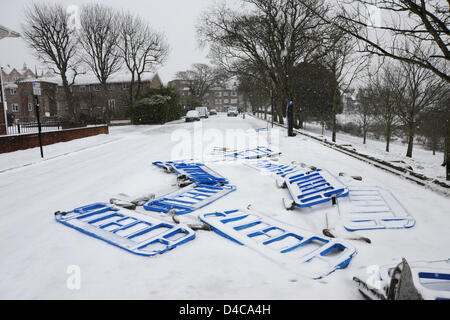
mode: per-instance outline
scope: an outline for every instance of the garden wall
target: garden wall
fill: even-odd
[[[43,145],[48,145],[60,142],[64,142],[72,140],[96,135],[109,133],[108,126],[101,126],[67,129],[58,131],[46,132],[41,133]],[[39,147],[39,139],[37,133],[33,133],[31,134],[12,135],[6,136],[0,136],[0,153],[4,153],[27,149],[30,148]]]

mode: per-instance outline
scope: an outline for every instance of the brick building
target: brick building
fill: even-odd
[[[215,109],[220,112],[226,112],[229,106],[234,106],[242,109],[243,101],[242,96],[238,93],[237,86],[237,82],[231,79],[228,83],[213,87],[208,91],[204,98],[205,102],[209,109]],[[167,86],[174,88],[178,94],[180,98],[180,103],[183,105],[188,104],[191,96],[190,88],[189,87],[189,83],[183,80],[176,79],[169,82]]]
[[[126,73],[119,73],[110,77],[107,83],[108,87],[107,98],[107,109],[105,106],[103,94],[98,80],[93,75],[79,75],[71,88],[75,105],[75,113],[80,120],[90,120],[103,121],[117,119],[125,119],[125,111],[128,106],[127,99],[131,76]],[[6,84],[4,88],[7,104],[7,113],[9,118],[13,118],[17,122],[27,122],[36,120],[36,116],[34,106],[34,97],[32,93],[32,82],[39,82],[41,85],[41,96],[39,97],[40,109],[40,116],[43,121],[47,120],[64,119],[69,118],[68,108],[61,79],[56,76],[52,77],[43,77],[36,79],[28,79],[12,83]],[[151,88],[161,88],[163,85],[157,73],[142,75],[141,92],[142,93]],[[0,114],[0,122],[3,117]]]
[[[36,78],[36,74],[28,68],[24,62],[23,68],[19,70],[13,68],[9,65],[1,68],[1,81],[0,86],[3,85],[3,90],[0,90],[0,135],[6,133],[5,120],[6,114],[4,108],[4,103],[2,95],[4,91],[6,97],[8,97],[8,93],[13,92],[12,100],[15,109],[17,102],[17,83],[23,80]]]
[[[15,83],[21,80],[23,80],[33,78],[37,78],[37,76],[33,71],[29,69],[25,63],[24,64],[22,68],[23,69],[17,70],[16,68],[12,68],[10,65],[6,65],[6,67],[2,67],[2,78],[4,83]]]

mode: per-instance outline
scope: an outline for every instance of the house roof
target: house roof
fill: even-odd
[[[81,74],[76,76],[74,85],[85,85],[98,84],[100,83],[96,76],[92,73],[88,73],[86,74]],[[116,83],[131,82],[131,74],[128,72],[119,72],[110,76],[106,83]],[[40,77],[37,79],[26,79],[20,82],[32,82],[39,81],[53,83],[62,86],[62,79],[58,74],[53,76],[48,76]],[[157,73],[144,73],[141,78],[141,81],[152,81],[155,77],[159,77]],[[69,82],[71,76],[69,76]]]

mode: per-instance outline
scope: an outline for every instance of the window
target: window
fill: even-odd
[[[123,89],[125,90],[130,88],[130,83],[123,83],[122,86]]]
[[[80,104],[80,109],[83,110],[84,110],[88,109],[87,103],[85,101],[81,101]]]
[[[231,96],[237,96],[237,92],[236,91],[232,91],[231,94]]]
[[[116,107],[115,103],[115,99],[109,99],[108,102],[108,106],[110,110],[115,111],[115,107]]]
[[[216,98],[217,97],[221,97],[222,96],[222,92],[220,91],[216,92],[215,93]]]
[[[93,87],[94,91],[100,91],[100,85],[94,85]]]
[[[113,85],[112,84],[108,84],[108,90],[111,91],[113,90]]]
[[[12,111],[15,112],[19,112],[19,105],[15,103],[13,103],[12,106]]]
[[[215,99],[215,104],[222,104],[222,99]]]
[[[225,104],[229,104],[229,99],[224,99],[223,102]]]
[[[28,111],[31,111],[29,112],[33,111],[33,104],[32,103],[28,103]]]
[[[231,104],[237,104],[238,103],[238,99],[234,98],[232,99],[231,100]]]
[[[16,95],[17,93],[17,88],[10,88],[10,94],[12,95]]]
[[[86,90],[86,86],[80,86],[79,89],[80,92],[85,92]]]

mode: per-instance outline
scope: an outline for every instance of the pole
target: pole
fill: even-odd
[[[288,136],[290,137],[294,136],[293,131],[293,100],[291,99],[288,103],[287,109],[288,131]]]
[[[7,110],[7,105],[6,98],[4,90],[3,79],[2,77],[3,69],[4,68],[0,67],[0,77],[1,93],[3,106],[4,110],[5,128],[5,134],[7,134],[8,130]]]
[[[39,111],[39,99],[37,95],[34,96],[35,101],[36,113],[38,125],[38,136],[40,148],[41,158],[43,158],[44,157],[43,152],[42,142],[41,131],[40,112]]]
[[[271,126],[273,129],[274,121],[274,114],[273,97],[273,89],[270,90],[271,107]]]

